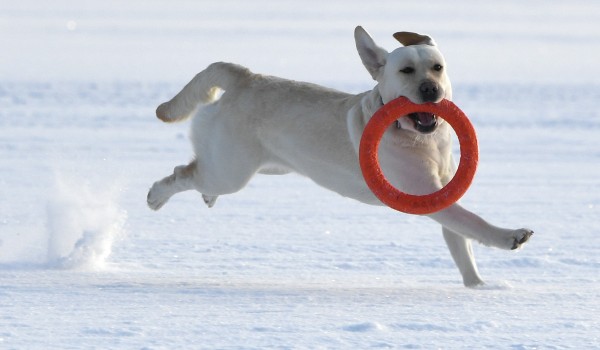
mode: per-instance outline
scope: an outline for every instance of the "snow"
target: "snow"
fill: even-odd
[[[0,2],[0,155],[0,349],[167,349],[178,348],[223,349],[304,348],[311,349],[420,348],[587,349],[600,347],[600,238],[600,143],[599,86],[600,4],[595,1],[506,1],[494,3],[470,0],[413,2],[304,1],[194,1],[43,1]],[[192,157],[185,124],[165,125],[154,117],[155,106],[173,96],[194,74],[213,61],[224,60],[245,64],[255,71],[318,83],[355,93],[373,86],[355,51],[352,34],[355,25],[362,24],[384,48],[395,48],[391,33],[402,29],[432,34],[445,54],[454,86],[454,100],[472,120],[478,132],[481,158],[475,182],[463,200],[465,206],[501,226],[534,228],[535,236],[521,251],[507,252],[476,245],[475,252],[486,289],[464,289],[435,222],[342,198],[298,176],[258,176],[239,194],[221,197],[213,209],[206,208],[197,192],[177,195],[159,212],[151,212],[144,202],[149,185]]]

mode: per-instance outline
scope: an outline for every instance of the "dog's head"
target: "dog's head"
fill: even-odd
[[[398,97],[403,96],[418,104],[429,102],[437,103],[444,99],[452,99],[451,84],[446,72],[445,61],[432,38],[428,36],[409,32],[398,32],[393,35],[404,46],[389,52],[375,44],[372,38],[362,27],[358,26],[355,30],[355,39],[358,52],[366,69],[377,83],[384,104]],[[439,122],[436,116],[426,113],[413,113],[407,118],[400,118],[397,124],[399,128],[425,133],[434,132]]]

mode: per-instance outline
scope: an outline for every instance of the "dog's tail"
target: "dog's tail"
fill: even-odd
[[[204,70],[196,75],[178,94],[169,101],[162,104],[157,108],[156,113],[157,117],[164,122],[173,122],[185,120],[191,116],[199,105],[212,103],[218,99],[222,90],[226,90],[235,83],[242,77],[250,74],[249,70],[241,66],[229,63],[219,62],[210,65]]]

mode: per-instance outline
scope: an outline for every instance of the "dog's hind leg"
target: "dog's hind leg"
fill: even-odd
[[[444,227],[443,228],[443,235],[452,257],[462,276],[464,285],[468,287],[473,287],[484,284],[478,272],[473,254],[471,240],[463,237],[455,233]]]
[[[196,170],[196,161],[194,161],[187,165],[177,166],[174,170],[172,175],[166,177],[161,180],[154,183],[147,195],[147,203],[150,208],[154,210],[159,210],[174,194],[188,190],[195,189],[194,181],[194,177]]]

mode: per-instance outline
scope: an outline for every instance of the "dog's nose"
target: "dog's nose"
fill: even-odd
[[[423,102],[433,102],[437,101],[439,94],[439,90],[438,86],[435,82],[429,81],[425,81],[420,85],[419,90]]]

